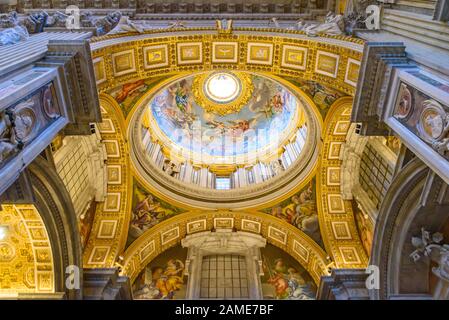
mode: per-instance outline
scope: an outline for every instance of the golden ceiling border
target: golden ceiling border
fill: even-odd
[[[126,123],[120,108],[116,101],[110,96],[104,93],[99,95],[101,113],[103,121],[107,119],[111,121],[112,125],[112,130],[105,133],[100,131],[101,139],[105,145],[108,165],[115,165],[121,167],[120,174],[120,184],[107,184],[106,197],[104,201],[97,203],[94,219],[88,241],[83,253],[83,265],[85,268],[110,267],[115,263],[117,255],[123,251],[126,243],[131,215],[132,205],[132,174],[130,169],[128,144],[125,137],[126,129]],[[105,234],[103,220],[109,225],[114,225],[112,234]],[[117,149],[118,154],[111,153],[107,144],[109,144]]]
[[[352,209],[352,202],[342,198],[340,185],[341,183],[341,161],[339,157],[341,146],[345,143],[347,132],[350,126],[350,117],[353,101],[353,97],[343,97],[334,102],[329,111],[324,124],[322,133],[323,139],[323,146],[319,162],[320,166],[317,173],[317,204],[320,229],[323,240],[326,250],[332,257],[335,264],[334,268],[365,268],[368,263],[368,258],[361,242]],[[337,174],[338,179],[329,175],[332,170]]]
[[[264,29],[247,28],[243,30],[257,32],[256,34],[247,34],[243,31],[230,34],[221,34],[211,33],[209,29],[200,29],[195,33],[186,33],[197,29],[186,29],[182,35],[172,31],[158,30],[141,34],[125,34],[98,39],[91,42],[92,52],[96,73],[98,91],[104,92],[135,79],[144,79],[161,74],[196,71],[238,70],[260,72],[267,72],[281,76],[292,77],[319,82],[352,96],[355,94],[355,86],[356,78],[349,81],[345,78],[346,72],[352,61],[357,62],[361,60],[363,47],[360,42],[346,36],[326,37],[293,37],[296,32],[270,32]],[[212,55],[212,45],[219,42],[237,43],[237,62],[218,62]],[[248,58],[248,48],[254,48],[256,44],[265,45],[271,44],[270,55],[271,59],[262,62],[254,60]],[[190,46],[198,53],[197,60],[179,63],[177,47],[182,44],[183,48]],[[299,52],[305,53],[301,62],[285,61],[284,50],[294,50],[295,46]],[[127,54],[133,62],[122,66],[116,71],[112,61]],[[322,67],[328,71],[331,56],[337,55],[338,59],[334,61],[332,76],[318,72],[322,63],[327,65]],[[144,53],[157,48],[161,51],[162,59],[150,61]],[[333,42],[323,42],[327,39],[336,40]],[[306,69],[300,69],[299,65],[304,65]],[[298,68],[292,66],[298,63]]]
[[[186,213],[180,214],[161,222],[148,230],[131,244],[123,254],[123,261],[121,274],[130,277],[131,284],[140,272],[156,257],[168,249],[178,244],[186,235],[200,232],[209,231],[214,228],[216,219],[226,220],[228,227],[241,231],[250,232],[261,235],[270,243],[291,255],[302,266],[307,270],[318,286],[321,276],[328,275],[328,265],[327,254],[308,236],[298,229],[278,218],[260,212],[230,211],[223,210],[213,211],[194,210]]]

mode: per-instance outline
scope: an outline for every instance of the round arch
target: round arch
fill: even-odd
[[[350,117],[353,101],[352,97],[344,97],[337,100],[331,107],[324,124],[322,136],[324,137],[320,161],[320,167],[317,174],[317,203],[320,228],[326,250],[332,257],[337,268],[363,268],[367,266],[368,259],[361,243],[353,215],[351,202],[343,199],[341,192],[341,163],[340,154],[342,146],[345,143],[347,134],[350,127]]]
[[[408,295],[425,297],[432,295],[430,281],[431,267],[430,261],[423,259],[416,263],[411,259],[410,255],[415,249],[411,241],[412,237],[421,236],[421,227],[431,232],[439,231],[449,217],[447,202],[439,200],[437,194],[439,190],[435,188],[439,183],[431,187],[428,182],[432,183],[434,173],[418,158],[414,158],[402,168],[393,181],[384,200],[380,209],[373,242],[373,249],[370,264],[380,267],[380,290],[370,290],[370,294],[373,299],[390,299],[395,297]]]
[[[54,286],[55,292],[64,292],[67,299],[80,299],[82,296],[82,257],[80,239],[76,214],[69,194],[63,182],[50,163],[41,157],[37,157],[28,167],[35,200],[35,206],[39,213],[46,228],[53,255],[54,271]],[[69,266],[74,266],[79,268],[80,276],[80,288],[72,290],[66,287],[66,268]]]
[[[181,214],[163,221],[149,229],[129,246],[123,255],[123,262],[122,275],[130,276],[131,283],[149,262],[167,249],[179,243],[187,235],[214,229],[219,224],[227,228],[259,234],[272,244],[285,251],[297,260],[309,273],[314,280],[318,284],[321,276],[328,275],[328,266],[327,254],[307,235],[292,225],[288,225],[280,219],[263,213],[238,211],[203,211],[197,210]]]

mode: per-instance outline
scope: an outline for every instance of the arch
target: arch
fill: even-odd
[[[123,255],[123,266],[121,274],[130,277],[131,283],[149,262],[167,249],[179,243],[187,235],[214,229],[219,225],[224,225],[228,228],[259,234],[272,244],[285,251],[297,260],[309,273],[314,280],[318,284],[321,276],[328,274],[327,254],[310,238],[300,230],[291,225],[288,225],[280,219],[263,213],[236,211],[203,211],[198,210],[180,214],[166,220],[149,229],[129,246]]]
[[[402,168],[393,181],[381,206],[375,230],[372,255],[369,263],[378,266],[380,270],[380,290],[370,290],[370,294],[373,299],[391,299],[395,296],[412,295],[427,296],[431,295],[429,282],[430,262],[423,260],[418,263],[413,262],[409,255],[414,251],[411,241],[412,236],[420,236],[422,227],[431,232],[439,231],[449,216],[447,204],[442,203],[437,195],[439,191],[429,185],[432,181],[435,174],[422,162],[418,158],[414,158]]]
[[[324,137],[322,150],[320,160],[320,167],[317,174],[317,203],[320,228],[326,250],[333,258],[336,268],[362,268],[366,267],[368,260],[359,237],[353,214],[351,201],[344,200],[341,193],[341,148],[345,141],[350,125],[350,117],[353,101],[352,97],[344,97],[337,100],[331,107],[324,124],[322,136]]]
[[[49,162],[41,157],[37,157],[29,166],[30,178],[35,197],[35,205],[42,219],[47,231],[49,240],[53,254],[54,272],[54,286],[55,292],[64,292],[67,299],[80,299],[82,296],[82,257],[80,239],[75,211],[70,197],[63,182]],[[75,266],[79,267],[80,273],[80,288],[72,290],[68,289],[65,284],[66,278],[66,268],[69,266]]]
[[[117,256],[124,248],[128,231],[131,208],[132,188],[132,180],[131,171],[129,166],[128,147],[126,140],[124,136],[125,130],[125,120],[116,101],[111,96],[104,94],[99,95],[103,123],[108,125],[98,125],[101,136],[101,140],[106,150],[108,170],[113,170],[114,175],[107,173],[107,187],[105,199],[97,204],[93,225],[83,255],[83,264],[85,268],[89,268],[108,267],[113,266]]]
[[[270,28],[262,29],[244,28],[237,28],[233,34],[218,34],[216,28],[202,28],[168,29],[151,30],[141,33],[126,33],[97,37],[91,40],[91,47],[98,88],[100,93],[135,79],[144,79],[165,74],[188,73],[224,69],[254,72],[264,72],[285,77],[295,77],[299,79],[316,81],[353,96],[355,92],[355,88],[363,50],[363,40],[345,36],[336,36],[322,35],[315,37],[308,37],[303,31],[285,30]],[[219,43],[229,43],[234,49],[232,56],[227,59],[220,59],[216,54]],[[183,49],[191,50],[192,57],[183,59]],[[148,57],[146,52],[157,52],[158,59]],[[265,58],[256,58],[256,51],[260,53]],[[288,58],[292,52],[297,60]],[[252,33],[257,30],[257,34]]]

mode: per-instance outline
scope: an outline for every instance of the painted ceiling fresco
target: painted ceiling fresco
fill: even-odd
[[[298,105],[296,98],[280,84],[263,77],[251,75],[253,91],[250,100],[236,113],[222,115],[205,111],[203,107],[197,104],[192,93],[192,84],[194,80],[194,76],[181,80],[169,86],[156,95],[149,104],[152,114],[163,134],[182,147],[193,152],[213,156],[231,156],[244,154],[264,148],[274,141],[273,137],[283,138],[288,132],[283,131],[291,124],[297,111]]]
[[[133,295],[134,299],[146,300],[155,299],[172,300],[185,298],[187,277],[184,276],[185,265],[185,261],[187,257],[187,248],[182,248],[179,244],[167,250],[149,263],[139,275],[134,282],[133,287]]]
[[[313,280],[304,268],[291,256],[280,249],[268,243],[266,247],[261,249],[262,263],[264,275],[261,278],[262,290],[264,299],[300,300],[310,300],[315,298],[316,294],[316,287]]]
[[[275,216],[296,227],[305,233],[310,237],[318,244],[322,247],[324,247],[319,226],[316,199],[316,182],[314,177],[313,180],[304,188],[296,194],[273,207],[263,210],[264,212]]]
[[[313,280],[305,269],[291,256],[273,245],[267,244],[265,248],[261,248],[262,269],[263,273],[260,278],[260,283],[264,299],[301,300],[308,300],[315,299],[317,289]],[[181,245],[176,245],[159,255],[146,266],[133,283],[133,299],[146,300],[159,299],[168,300],[185,299],[187,289],[190,284],[189,279],[185,274],[186,268],[187,248],[182,248]],[[245,279],[250,278],[247,269],[233,269],[229,276],[234,281],[228,282],[227,270],[225,266],[225,272],[217,272],[215,277],[210,278],[205,283],[205,279],[201,279],[201,287],[205,286],[209,288],[209,295],[211,292],[210,288],[215,288],[217,296],[221,296],[220,290],[225,292],[230,289],[234,291],[236,283],[233,277],[236,270],[240,275],[240,281],[245,281],[245,288],[254,290],[256,283]],[[205,259],[218,259],[214,263],[214,268],[219,268],[220,262],[226,266],[228,259],[235,259],[237,255],[211,255],[203,258],[201,275],[210,274],[212,264],[204,265]]]
[[[285,78],[290,82],[298,87],[310,97],[317,106],[320,112],[324,119],[331,105],[338,99],[347,95],[332,88],[323,85],[317,82],[313,81],[307,81],[299,80],[296,78]]]
[[[137,102],[148,90],[162,81],[164,77],[157,77],[155,78],[151,78],[144,80],[142,79],[124,84],[117,87],[113,89],[108,92],[117,102],[123,111],[125,118]]]
[[[134,180],[133,189],[132,215],[128,234],[127,247],[129,245],[146,231],[160,222],[177,214],[185,212],[185,211],[166,202],[161,200],[150,193],[142,186]]]

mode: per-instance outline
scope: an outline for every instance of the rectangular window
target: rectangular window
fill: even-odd
[[[201,275],[201,279],[200,298],[209,299],[237,299],[248,298],[249,294],[247,276],[247,269],[245,257],[238,255],[212,255],[203,257]]]
[[[393,169],[381,155],[369,144],[367,144],[361,158],[360,171],[360,183],[363,190],[367,193],[369,197],[375,204],[377,208],[378,208],[382,199],[385,195],[388,188],[391,182]]]
[[[217,190],[229,190],[231,187],[231,181],[229,177],[217,177],[215,182],[215,186]]]

